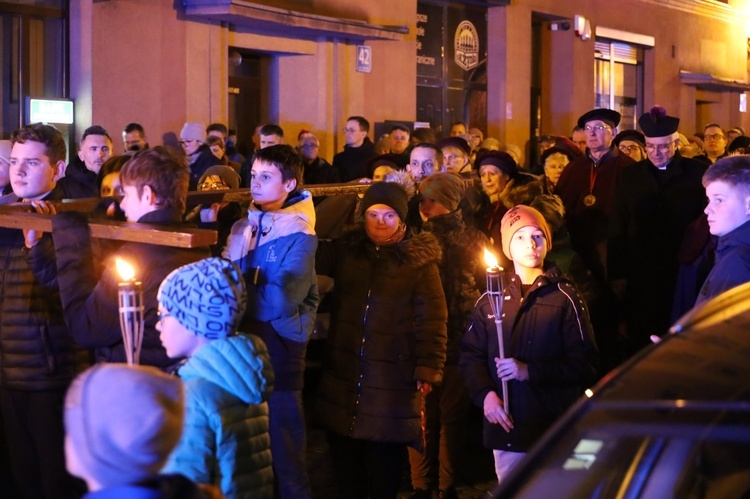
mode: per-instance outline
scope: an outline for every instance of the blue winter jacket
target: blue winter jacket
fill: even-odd
[[[268,426],[269,422],[267,401],[272,390],[274,377],[265,343],[256,337],[234,336],[225,339],[215,340],[203,346],[179,368],[178,374],[185,384],[186,400],[185,426],[181,441],[171,455],[163,472],[183,474],[195,482],[212,484],[220,487],[226,498],[273,498],[273,475]]]
[[[318,241],[315,231],[315,209],[309,192],[291,192],[285,205],[277,211],[265,212],[251,204],[247,218],[239,221],[232,227],[223,256],[236,263],[242,270],[247,286],[247,307],[241,328],[243,332],[260,336],[266,344],[270,353],[276,378],[275,387],[277,391],[300,390],[303,384],[304,360],[307,342],[313,330],[319,298],[315,270],[315,257]]]

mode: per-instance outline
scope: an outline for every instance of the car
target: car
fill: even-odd
[[[733,289],[692,310],[677,322],[665,336],[604,378],[572,407],[539,441],[516,468],[492,494],[498,498],[745,498],[750,497],[750,287],[749,283]]]

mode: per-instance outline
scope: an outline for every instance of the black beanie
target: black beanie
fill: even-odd
[[[408,210],[408,195],[405,189],[397,183],[389,182],[374,182],[366,191],[360,205],[360,215],[364,215],[368,208],[377,204],[383,204],[392,208],[399,216],[401,221],[405,221]]]

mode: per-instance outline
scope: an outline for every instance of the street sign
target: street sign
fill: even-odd
[[[371,46],[363,45],[358,45],[357,50],[356,71],[359,72],[370,73],[372,68],[372,50]]]
[[[28,109],[29,123],[35,123],[40,122],[58,124],[72,124],[74,116],[73,111],[73,101],[61,99],[44,99],[28,98]]]

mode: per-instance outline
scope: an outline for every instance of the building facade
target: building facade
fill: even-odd
[[[446,2],[439,0],[381,0],[373,3],[342,0],[22,0],[0,3],[3,54],[0,59],[3,93],[1,106],[3,138],[29,118],[26,97],[71,99],[75,106],[74,122],[66,127],[72,143],[90,123],[102,124],[114,136],[133,120],[145,126],[150,144],[173,143],[184,121],[223,122],[238,130],[240,140],[248,141],[257,123],[280,123],[292,143],[301,129],[313,130],[321,140],[321,155],[330,159],[344,145],[342,127],[348,115],[363,115],[376,124],[392,121],[427,123],[439,131],[461,119],[503,142],[529,145],[540,134],[555,133],[569,135],[579,114],[596,106],[611,107],[623,113],[623,127],[634,127],[637,115],[658,103],[682,118],[681,132],[691,134],[710,122],[750,129],[747,105],[750,44],[750,0],[629,0],[617,3],[601,0],[478,0]]]

